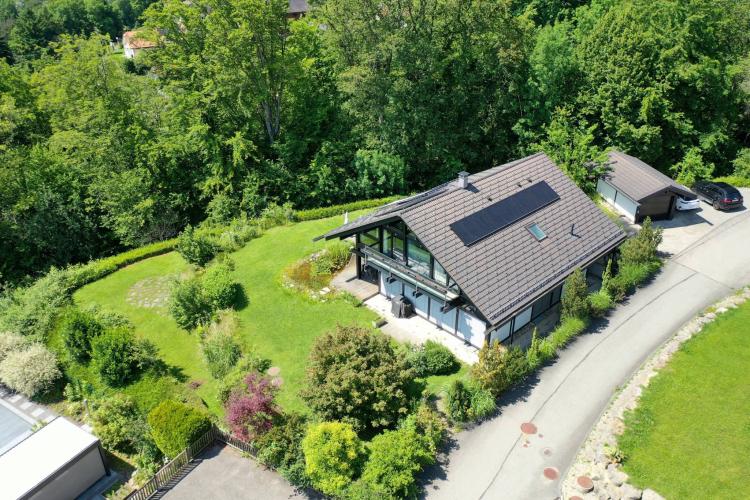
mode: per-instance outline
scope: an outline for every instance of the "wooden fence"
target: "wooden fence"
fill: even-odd
[[[160,469],[152,478],[141,487],[128,495],[124,500],[147,500],[165,487],[198,455],[207,447],[216,441],[222,442],[243,452],[255,456],[255,449],[251,444],[244,442],[214,426],[213,427]]]

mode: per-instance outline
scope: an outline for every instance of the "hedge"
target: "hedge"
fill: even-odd
[[[733,175],[731,176],[717,177],[712,180],[715,182],[725,182],[733,186],[738,188],[743,187],[750,187],[750,178],[739,176]]]
[[[207,415],[195,408],[173,400],[166,400],[152,409],[147,418],[153,439],[161,451],[169,458],[173,458],[188,446],[211,429],[211,423]]]
[[[403,198],[403,196],[398,195],[383,198],[357,201],[343,204],[304,210],[294,210],[294,219],[297,221],[307,221],[325,218],[343,214],[344,212],[348,212],[370,208],[374,208]]]

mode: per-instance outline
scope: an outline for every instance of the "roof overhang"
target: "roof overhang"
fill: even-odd
[[[388,223],[401,220],[401,218],[397,216],[392,216],[394,217],[381,218],[368,223],[354,225],[356,221],[350,224],[346,224],[325,234],[315,237],[312,241],[318,241],[322,239],[328,240],[336,238],[343,239],[359,233],[361,233]]]

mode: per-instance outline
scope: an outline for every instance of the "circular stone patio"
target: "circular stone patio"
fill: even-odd
[[[126,300],[130,304],[138,307],[149,308],[166,308],[169,302],[171,285],[174,276],[160,276],[154,277],[146,278],[135,283],[129,288]]]

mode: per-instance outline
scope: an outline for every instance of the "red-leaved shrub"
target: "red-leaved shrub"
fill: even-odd
[[[276,387],[267,379],[255,373],[249,373],[243,381],[243,385],[232,392],[226,403],[226,420],[234,436],[245,441],[249,441],[269,430],[272,425],[272,420],[277,411],[274,401]]]

